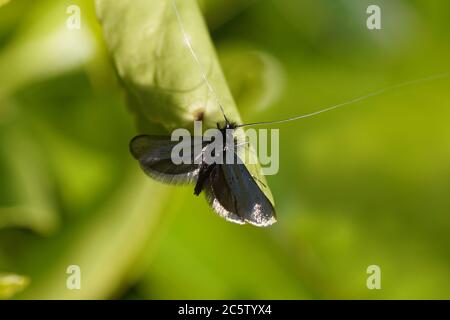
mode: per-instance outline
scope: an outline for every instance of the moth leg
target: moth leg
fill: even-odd
[[[194,190],[194,194],[198,196],[202,191],[204,187],[205,183],[211,174],[211,173],[215,166],[215,164],[209,165],[203,162],[200,168],[197,181]]]

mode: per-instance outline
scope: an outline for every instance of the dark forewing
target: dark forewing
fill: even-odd
[[[268,226],[276,222],[276,217],[274,207],[261,190],[254,180],[244,164],[229,164],[217,165],[211,174],[209,182],[205,189],[208,201],[214,210],[221,216],[228,220],[238,223],[249,223],[258,226]]]
[[[193,163],[194,157],[200,156],[193,153],[192,151],[191,164],[181,164],[177,165],[172,162],[171,156],[173,147],[179,143],[178,141],[171,141],[170,137],[165,136],[147,135],[140,135],[133,138],[130,143],[130,151],[134,157],[138,160],[143,170],[151,177],[157,180],[167,183],[180,184],[194,182],[197,178],[200,165]],[[201,140],[198,142],[192,138],[191,143],[192,147],[196,143],[202,144]]]

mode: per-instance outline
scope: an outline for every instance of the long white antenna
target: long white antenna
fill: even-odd
[[[353,104],[372,97],[377,96],[388,91],[399,88],[412,85],[431,81],[444,78],[450,77],[450,73],[444,73],[440,74],[428,76],[429,77],[409,81],[401,83],[381,89],[360,97],[355,98],[351,100],[335,105],[310,113],[297,116],[285,119],[272,121],[258,122],[251,123],[239,125],[236,127],[241,127],[261,125],[265,125],[281,123],[297,120],[310,117],[342,107],[348,105]]]
[[[176,0],[172,0],[173,8],[176,15],[177,21],[183,36],[184,41],[186,44],[192,56],[199,67],[202,78],[208,89],[208,90],[212,95],[216,101],[219,107],[226,122],[228,123],[228,120],[225,114],[224,109],[213,87],[209,81],[206,73],[193,47],[190,39],[187,33],[185,28],[179,11],[176,2]]]

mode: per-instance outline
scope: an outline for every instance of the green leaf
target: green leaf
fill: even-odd
[[[15,274],[4,273],[0,273],[0,299],[7,299],[11,297],[25,288],[30,282],[28,277],[23,276]]]
[[[192,127],[193,121],[202,117],[207,127],[212,127],[223,119],[216,101],[204,83],[199,67],[193,58],[184,40],[171,0],[113,0],[97,0],[97,12],[103,26],[105,40],[112,54],[120,78],[127,90],[131,108],[137,115],[142,116],[150,123],[157,123],[168,131],[180,127]],[[239,115],[223,74],[203,18],[195,0],[185,0],[176,2],[186,31],[189,36],[196,53],[229,118],[240,123]]]

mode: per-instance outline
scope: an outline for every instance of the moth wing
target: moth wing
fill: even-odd
[[[249,172],[243,163],[216,165],[212,172],[207,185],[205,189],[208,201],[212,207],[219,215],[227,220],[240,224],[249,223],[260,227],[268,226],[276,222],[276,216],[274,208],[271,202],[262,191]]]
[[[207,200],[215,212],[220,216],[228,221],[240,224],[245,224],[245,220],[243,218],[236,214],[235,202],[236,200],[232,190],[229,187],[225,178],[224,174],[219,165],[215,165],[215,166],[210,175],[210,177],[207,181],[204,189]]]
[[[191,152],[191,162],[188,164],[174,164],[172,160],[172,150],[180,141],[171,141],[170,137],[166,136],[148,135],[140,135],[133,138],[130,143],[130,151],[134,158],[138,160],[145,173],[154,179],[162,182],[174,184],[181,184],[190,183],[196,180],[199,172],[199,165],[194,162],[195,157],[200,156],[202,145],[201,139],[191,138],[191,150],[200,150],[200,153]],[[195,148],[198,144],[201,148]]]
[[[269,187],[266,179],[262,171],[260,163],[257,155],[252,145],[248,142],[242,143],[238,146],[236,151],[239,159],[243,159],[242,161],[245,165],[249,172],[260,189],[271,203],[274,208],[275,204],[274,198]]]

